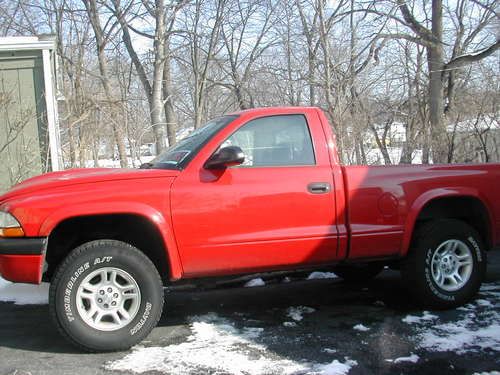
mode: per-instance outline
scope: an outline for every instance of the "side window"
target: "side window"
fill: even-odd
[[[272,166],[290,166],[311,165],[315,165],[315,160],[312,142],[307,123],[304,115],[282,115],[276,116],[265,117],[253,120],[244,125],[234,133],[224,142],[222,146],[238,146],[245,152],[245,161],[242,165],[249,167]]]

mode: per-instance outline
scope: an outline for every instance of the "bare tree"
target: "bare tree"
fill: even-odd
[[[101,15],[99,12],[96,0],[85,0],[84,2],[87,13],[94,32],[98,60],[99,64],[100,80],[105,93],[106,100],[109,107],[113,108],[117,103],[113,95],[110,82],[108,75],[108,66],[107,57],[105,53],[105,49],[116,26],[116,23],[113,23],[109,17],[103,29],[101,22]],[[128,166],[127,155],[124,140],[124,133],[122,128],[120,125],[113,121],[112,126],[113,135],[118,149],[118,153],[121,167],[124,168]]]

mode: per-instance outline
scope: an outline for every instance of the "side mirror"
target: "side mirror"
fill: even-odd
[[[243,151],[240,147],[236,146],[228,146],[220,149],[215,153],[205,162],[204,167],[206,169],[222,169],[233,166],[242,164],[245,160],[245,156]]]

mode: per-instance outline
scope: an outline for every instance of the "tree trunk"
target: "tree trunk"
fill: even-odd
[[[169,49],[168,45],[169,43],[168,38],[165,42],[165,60],[163,74],[163,91],[164,109],[168,142],[168,146],[173,146],[176,142],[176,137],[177,121],[173,105],[171,72]]]
[[[96,43],[97,54],[99,65],[100,78],[105,94],[109,108],[113,109],[115,105],[113,98],[108,75],[107,72],[107,60],[105,54],[105,48],[106,42],[100,22],[99,13],[97,9],[96,0],[90,0],[84,3],[94,32]],[[113,135],[118,151],[120,162],[120,166],[125,169],[128,165],[123,131],[116,121],[112,121],[112,129]]]
[[[151,121],[155,137],[156,149],[157,154],[161,153],[165,147],[164,131],[165,127],[165,123],[163,120],[163,73],[165,61],[165,7],[164,0],[155,0],[155,17],[156,25],[154,43],[154,56],[155,54],[152,86],[151,101]]]
[[[430,129],[433,163],[444,163],[447,159],[447,148],[446,131],[444,119],[444,96],[442,76],[444,65],[444,56],[442,44],[442,34],[443,28],[442,19],[443,15],[442,0],[432,0],[432,34],[438,42],[428,47],[427,52],[429,75],[429,84],[428,91]]]

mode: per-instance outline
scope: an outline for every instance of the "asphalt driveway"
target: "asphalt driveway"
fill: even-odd
[[[259,288],[225,287],[207,290],[174,290],[166,292],[166,307],[159,325],[144,343],[128,352],[100,354],[80,353],[62,339],[50,320],[47,305],[18,305],[0,301],[0,374],[124,374],[128,373],[165,374],[207,373],[228,374],[318,374],[322,373],[379,374],[467,374],[500,371],[500,251],[490,253],[487,280],[476,301],[464,307],[449,311],[425,312],[417,308],[401,284],[399,273],[387,270],[369,284],[347,284],[338,279],[272,279]]]

